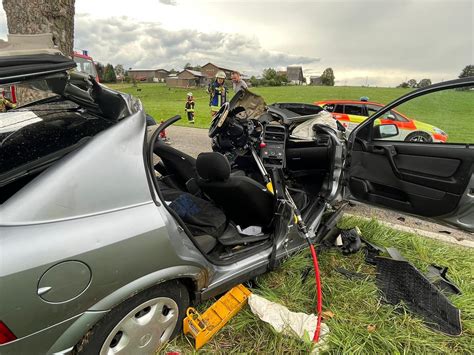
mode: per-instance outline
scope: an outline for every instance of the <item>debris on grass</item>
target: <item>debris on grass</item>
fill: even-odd
[[[344,217],[337,226],[342,229],[360,228],[365,241],[384,247],[396,247],[403,256],[424,273],[431,264],[448,266],[450,279],[462,290],[463,294],[447,296],[462,313],[463,333],[458,337],[447,336],[440,332],[430,330],[419,317],[415,317],[402,306],[395,306],[382,301],[381,294],[375,283],[376,267],[365,262],[363,252],[343,257],[340,251],[333,249],[321,254],[320,261],[324,300],[323,309],[330,309],[336,316],[325,321],[331,330],[325,341],[328,353],[335,354],[349,353],[380,354],[471,354],[474,347],[474,261],[472,249],[448,244],[389,228],[375,220],[366,220],[355,217]],[[200,351],[204,353],[306,354],[311,352],[311,345],[298,338],[279,334],[252,313],[246,306],[207,344]],[[275,271],[258,277],[258,293],[268,299],[282,304],[295,311],[313,312],[315,302],[314,287],[314,278],[308,277],[306,283],[302,283],[301,275],[308,265],[309,252],[305,250],[288,259]],[[160,353],[180,349],[182,354],[193,354],[194,348],[189,338],[182,335],[168,344]],[[334,269],[341,268],[367,275],[365,280],[349,278],[342,275]],[[198,306],[198,310],[204,312],[214,301],[208,301]],[[376,331],[370,334],[367,328],[369,324],[376,325]]]
[[[280,304],[268,300],[258,295],[253,294],[249,297],[248,302],[252,312],[256,315],[263,321],[270,324],[277,332],[292,336],[296,336],[304,340],[310,340],[315,330],[317,322],[317,316],[313,314],[308,314],[300,312],[292,312],[286,307]],[[323,323],[321,325],[321,333],[318,347],[319,349],[323,343],[325,338],[329,332],[329,327]]]
[[[328,320],[328,319],[332,319],[335,315],[333,312],[328,310],[329,311],[323,311],[321,314],[323,319]]]
[[[367,327],[367,331],[370,333],[372,333],[376,331],[376,325],[370,324]]]

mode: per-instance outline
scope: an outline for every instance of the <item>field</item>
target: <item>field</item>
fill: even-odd
[[[401,105],[398,110],[409,117],[433,125],[446,131],[449,136],[448,142],[455,143],[474,143],[474,91],[447,91],[418,98],[406,104]],[[184,109],[186,94],[189,90],[193,92],[196,104],[196,127],[208,128],[210,121],[210,112],[208,104],[209,97],[203,88],[186,89],[168,88],[163,84],[150,84],[144,83],[134,87],[130,84],[114,84],[109,87],[131,94],[141,99],[147,112],[159,122],[180,113],[183,118],[178,124],[187,125]],[[409,89],[389,88],[374,88],[350,87],[286,86],[288,87],[259,87],[250,89],[254,92],[262,96],[268,104],[276,102],[297,102],[312,103],[319,100],[332,99],[346,99],[357,100],[362,96],[368,96],[373,101],[386,104],[404,94],[408,93]]]

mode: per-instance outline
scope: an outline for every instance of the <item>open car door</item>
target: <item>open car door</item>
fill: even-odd
[[[474,233],[474,177],[473,173],[474,153],[474,77],[470,77],[441,83],[413,91],[394,101],[377,112],[354,130],[349,137],[349,152],[346,163],[347,196],[358,201],[433,219]],[[393,109],[402,112],[414,120],[403,124],[384,124],[383,115]],[[440,136],[447,137],[447,143],[437,143]]]

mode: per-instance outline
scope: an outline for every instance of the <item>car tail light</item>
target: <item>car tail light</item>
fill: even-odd
[[[8,343],[14,340],[16,340],[16,337],[6,325],[1,321],[0,322],[0,345]]]

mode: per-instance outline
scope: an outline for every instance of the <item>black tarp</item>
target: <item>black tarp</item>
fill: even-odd
[[[209,235],[217,238],[223,234],[227,224],[227,220],[225,215],[222,210],[217,207],[211,202],[186,192],[169,187],[164,182],[159,182],[160,190],[163,196],[166,201],[172,201],[169,205],[183,221],[194,236]]]
[[[48,73],[51,73],[65,71],[76,67],[76,63],[71,59],[61,55],[47,54],[37,54],[33,55],[9,56],[4,57],[0,56],[0,85],[14,81],[19,81]]]

